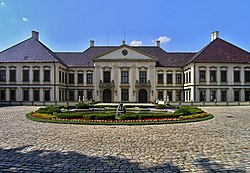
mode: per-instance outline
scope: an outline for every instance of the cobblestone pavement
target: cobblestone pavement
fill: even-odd
[[[38,109],[35,107],[16,106],[18,107],[4,107],[0,108],[0,172],[201,172],[250,172],[250,107],[205,107],[203,109],[214,114],[215,118],[207,121],[185,124],[174,124],[143,126],[98,126],[76,125],[65,125],[33,122],[25,118],[25,113]]]

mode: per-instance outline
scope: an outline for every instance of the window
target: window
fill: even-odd
[[[199,81],[201,82],[205,82],[206,80],[206,71],[204,70],[200,70],[199,73]]]
[[[25,89],[24,91],[23,89],[23,101],[29,101],[29,90]]]
[[[6,81],[6,70],[0,70],[0,81]]]
[[[79,85],[81,83],[83,83],[83,74],[82,73],[78,73],[78,81]]]
[[[181,101],[181,91],[176,91],[176,101]]]
[[[128,75],[129,77],[129,72],[127,71],[122,71],[121,74],[121,83],[128,83],[129,82],[129,78]]]
[[[74,101],[76,99],[74,97],[76,96],[74,96],[75,92],[74,90],[69,90],[69,101]]]
[[[172,91],[168,91],[167,93],[167,97],[168,97],[167,101],[172,101]]]
[[[50,90],[45,90],[44,93],[44,101],[50,101]]]
[[[62,73],[63,72],[59,71],[59,82],[62,82]]]
[[[66,84],[68,80],[67,76],[68,77],[66,72],[64,76],[65,78],[65,82]]]
[[[167,84],[172,84],[172,76],[174,75],[170,74],[167,74]]]
[[[188,73],[186,73],[185,78],[185,83],[188,83]]]
[[[227,71],[223,70],[222,72],[221,70],[221,82],[227,82]]]
[[[217,81],[216,76],[216,70],[211,70],[210,73],[210,82],[216,82]]]
[[[234,101],[240,101],[240,93],[237,89],[235,92],[234,90]]]
[[[62,73],[62,83],[66,82],[65,81],[65,76],[64,78],[65,73],[63,71]]]
[[[69,84],[74,84],[74,73],[69,73]]]
[[[92,73],[88,73],[87,76],[87,84],[92,84],[93,82],[93,77]]]
[[[11,89],[10,92],[10,101],[16,101],[16,90]]]
[[[79,90],[78,93],[78,101],[80,97],[81,101],[83,100],[83,94],[84,96],[83,90]]]
[[[44,70],[44,82],[50,82],[50,70]]]
[[[250,101],[250,91],[245,91],[245,101]]]
[[[33,90],[33,100],[36,101],[40,101],[40,91],[38,90]]]
[[[191,83],[191,71],[189,71],[188,74],[188,82]]]
[[[163,100],[164,99],[163,96],[163,92],[162,91],[158,91],[158,100]]]
[[[245,71],[245,82],[250,82],[250,71]]]
[[[163,74],[158,74],[158,84],[163,84],[164,83],[163,78]]]
[[[210,94],[210,101],[216,101],[216,91],[211,91]]]
[[[200,91],[200,101],[205,101],[206,99],[206,92],[204,91]]]
[[[147,81],[147,76],[146,71],[140,71],[139,76],[140,74],[140,83],[146,83]]]
[[[33,81],[35,82],[39,82],[40,80],[40,70],[33,70]]]
[[[10,70],[10,80],[11,82],[15,82],[16,80],[16,70]]]
[[[23,82],[29,82],[29,70],[23,70]]]
[[[103,74],[103,79],[104,83],[110,83],[111,80],[111,76],[109,71],[104,71]]]
[[[240,71],[234,71],[234,82],[240,82]]]
[[[182,82],[182,75],[180,74],[176,74],[176,84],[181,84]]]
[[[92,100],[93,98],[93,91],[91,90],[87,90],[87,100]]]
[[[122,89],[121,92],[122,96],[121,97],[122,101],[128,101],[129,97],[128,98],[129,93],[128,95],[128,89]]]
[[[5,101],[6,99],[6,90],[0,90],[0,99],[1,101]]]
[[[221,91],[221,101],[227,101],[227,91]]]

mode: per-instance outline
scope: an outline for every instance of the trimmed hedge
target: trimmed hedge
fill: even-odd
[[[186,116],[180,116],[179,119],[182,120],[194,119],[207,117],[209,114],[205,113],[200,113],[202,114],[194,114]]]
[[[82,116],[86,119],[91,120],[114,120],[115,118],[115,113],[105,113],[107,114],[103,113],[95,113],[97,114],[93,113],[88,113],[90,114],[84,114],[84,116]]]
[[[165,109],[165,105],[162,105],[160,104],[156,106],[156,109]]]
[[[83,113],[58,113],[54,112],[53,115],[54,116],[57,118],[66,119],[81,118],[83,118]]]
[[[88,109],[89,107],[90,106],[84,103],[78,103],[80,104],[76,104],[75,107],[77,109]]]
[[[59,106],[48,106],[44,108],[39,108],[36,112],[40,113],[49,114],[53,115],[54,112],[59,113],[61,113],[61,108],[60,110]]]
[[[184,116],[194,114],[199,114],[203,112],[205,112],[201,109],[196,107],[185,106],[181,106],[180,108],[175,111],[175,115],[182,116]]]

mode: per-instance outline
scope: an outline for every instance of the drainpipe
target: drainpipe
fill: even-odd
[[[185,96],[184,86],[185,80],[184,73],[184,69],[182,66],[182,92],[183,90],[182,95],[182,102],[186,101],[185,100],[184,98]]]
[[[56,96],[56,70],[55,61],[53,61],[54,71],[54,99],[55,105],[57,105]]]
[[[194,102],[196,102],[196,64],[194,61]]]

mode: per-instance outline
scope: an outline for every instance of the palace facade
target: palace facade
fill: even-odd
[[[188,102],[192,103],[213,102],[250,102],[250,53],[220,38],[218,31],[211,33],[211,42],[198,52],[168,52],[162,49],[158,40],[155,46],[143,46],[135,47],[127,45],[123,41],[120,46],[96,46],[91,39],[89,48],[82,52],[55,52],[51,50],[39,40],[39,32],[33,31],[31,37],[1,52],[0,53],[0,104],[63,104],[66,102],[88,101],[101,102],[133,102],[144,103],[153,102],[157,100],[163,100],[173,103],[181,103]]]

